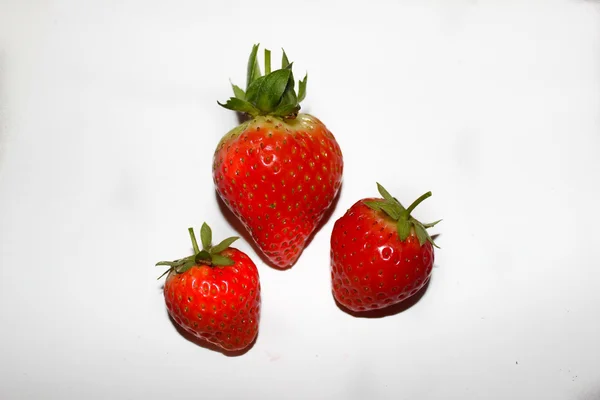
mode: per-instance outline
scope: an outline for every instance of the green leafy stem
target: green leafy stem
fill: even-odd
[[[414,201],[407,209],[381,185],[377,183],[378,190],[383,199],[362,202],[374,211],[382,211],[395,221],[398,235],[401,241],[405,241],[411,233],[413,228],[421,246],[428,241],[434,246],[439,248],[426,230],[436,225],[440,220],[430,223],[424,224],[417,220],[411,216],[412,211],[423,201],[432,195],[432,192],[427,192]]]
[[[300,102],[306,97],[307,74],[298,84],[298,91],[296,95],[292,66],[284,50],[282,49],[281,69],[271,72],[271,50],[264,49],[265,75],[262,76],[257,58],[259,44],[255,44],[249,58],[247,69],[247,82],[246,91],[232,83],[234,95],[225,104],[218,102],[222,107],[254,116],[263,115],[271,115],[283,118],[291,119],[296,117],[300,109]]]
[[[158,279],[170,272],[183,273],[196,265],[206,265],[216,267],[221,267],[233,265],[234,261],[230,258],[222,255],[221,253],[228,248],[234,242],[240,237],[230,237],[225,239],[215,246],[212,246],[212,229],[204,222],[200,230],[202,250],[200,250],[193,227],[187,228],[192,242],[194,254],[185,258],[180,259],[173,261],[160,261],[155,266],[169,266],[170,268],[161,275]]]

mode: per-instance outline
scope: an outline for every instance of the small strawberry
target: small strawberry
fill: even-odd
[[[271,263],[278,268],[287,268],[295,263],[309,238],[338,193],[342,181],[343,161],[341,150],[333,135],[319,119],[307,114],[299,114],[300,102],[305,97],[307,77],[299,82],[299,90],[296,96],[292,65],[283,52],[282,68],[271,72],[270,52],[265,49],[265,75],[261,76],[256,57],[259,45],[255,45],[249,59],[246,92],[233,84],[234,96],[221,106],[250,115],[250,119],[233,129],[222,138],[215,151],[213,163],[213,178],[218,194],[231,211],[239,218]]]
[[[192,228],[188,229],[193,245],[194,255],[171,262],[163,261],[156,264],[170,267],[161,277],[168,273],[164,287],[164,294],[168,312],[178,325],[197,337],[218,346],[227,351],[237,351],[245,348],[257,337],[261,303],[259,274],[255,265],[247,255],[237,249],[228,247],[239,238],[233,237],[224,240],[216,246],[211,246],[212,232],[208,224],[203,224],[201,230],[202,251],[198,247],[195,234]]]
[[[381,309],[400,302],[415,294],[427,283],[430,277],[434,260],[433,246],[437,247],[426,230],[439,222],[423,224],[412,217],[411,213],[417,205],[430,196],[431,192],[422,195],[406,209],[380,185],[376,184],[383,199],[368,198],[358,201],[335,223],[331,238],[331,271],[333,295],[338,302],[350,310],[357,312]]]

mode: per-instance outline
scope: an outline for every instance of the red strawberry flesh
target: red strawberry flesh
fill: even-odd
[[[398,303],[417,293],[428,281],[431,274],[434,258],[433,245],[428,241],[421,245],[413,230],[403,243],[398,236],[396,223],[381,211],[376,211],[366,206],[363,201],[375,201],[380,199],[365,199],[356,203],[335,224],[331,242],[332,281],[334,296],[340,304],[352,311],[364,311],[378,309]]]
[[[237,351],[246,348],[257,336],[261,303],[259,278],[257,269],[248,256],[234,248],[228,248],[220,254],[234,260],[234,265],[225,267],[202,265],[194,266],[181,275],[172,270],[165,281],[164,294],[167,308],[169,313],[176,323],[195,336],[214,344],[228,351]]]
[[[218,146],[214,156],[213,177],[217,191],[230,210],[239,218],[270,262],[279,268],[287,268],[295,263],[312,233],[333,201],[341,185],[343,165],[341,150],[334,137],[321,121],[307,114],[299,114],[296,119],[286,120],[269,116],[258,116],[234,129],[224,137]]]

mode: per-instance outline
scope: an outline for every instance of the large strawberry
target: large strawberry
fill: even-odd
[[[259,45],[254,45],[249,61],[246,92],[233,84],[234,96],[221,106],[250,115],[250,119],[233,129],[222,138],[215,151],[213,163],[213,177],[217,192],[227,206],[243,223],[256,243],[273,265],[279,268],[287,268],[295,263],[309,238],[338,193],[342,181],[343,161],[341,150],[332,133],[314,116],[299,113],[300,103],[305,96],[307,77],[299,82],[297,95],[291,65],[283,52],[282,68],[271,72],[270,52],[265,49],[265,75],[261,76],[256,57]]]
[[[261,303],[259,275],[256,266],[246,254],[234,248],[229,247],[238,237],[232,237],[224,240],[215,246],[211,245],[212,233],[208,225],[203,224],[201,230],[202,251],[199,249],[193,229],[188,228],[194,249],[194,255],[171,262],[163,261],[156,264],[170,266],[164,287],[164,295],[168,312],[177,324],[200,339],[207,341],[227,351],[235,351],[245,349],[257,337]]]
[[[358,201],[335,223],[331,238],[331,274],[333,295],[340,304],[352,311],[359,312],[380,309],[400,302],[415,294],[427,283],[430,277],[434,260],[434,243],[426,230],[439,222],[423,224],[410,215],[418,204],[431,195],[431,191],[420,197],[406,209],[378,183],[378,188],[383,199],[368,198]]]

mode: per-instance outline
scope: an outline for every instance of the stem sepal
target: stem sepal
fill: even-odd
[[[206,265],[212,267],[223,267],[233,265],[234,261],[230,258],[221,254],[225,250],[240,237],[230,237],[225,239],[215,246],[212,246],[212,229],[204,222],[200,230],[201,244],[202,242],[202,249],[199,248],[195,233],[192,227],[188,228],[189,233],[193,248],[194,254],[184,258],[173,261],[160,261],[155,266],[170,266],[158,279],[162,278],[163,276],[172,271],[179,274],[185,272],[194,266],[199,265]]]
[[[434,246],[440,248],[435,243],[427,231],[427,229],[436,225],[440,220],[430,223],[424,224],[411,216],[411,212],[423,201],[432,195],[432,192],[427,192],[414,201],[407,209],[381,185],[377,182],[378,191],[384,199],[362,201],[365,205],[375,211],[382,211],[390,218],[396,222],[396,226],[399,239],[403,242],[410,236],[412,231],[416,235],[421,246],[427,242],[431,243]]]
[[[292,71],[292,65],[289,61],[286,54],[283,50],[281,68],[271,72],[271,54],[270,50],[265,49],[265,75],[261,74],[257,58],[259,44],[255,44],[249,58],[247,70],[247,82],[245,91],[238,86],[232,84],[234,95],[224,103],[218,102],[218,104],[225,108],[247,114],[253,117],[260,115],[270,115],[286,119],[294,119],[300,110],[300,103],[306,96],[307,75],[298,82],[298,94],[295,90],[295,82]]]

